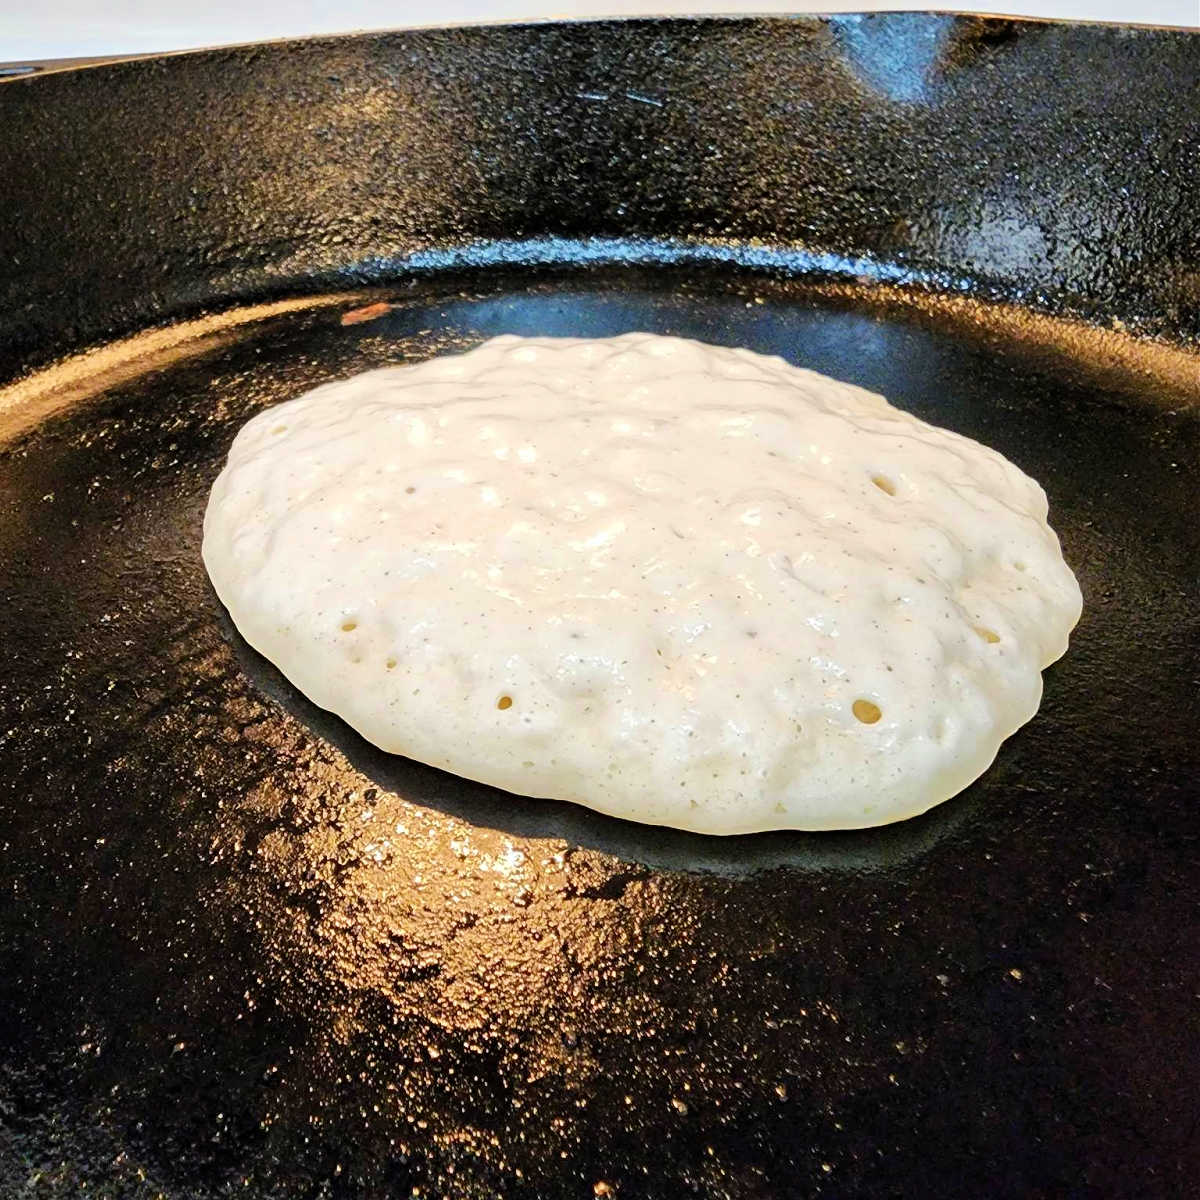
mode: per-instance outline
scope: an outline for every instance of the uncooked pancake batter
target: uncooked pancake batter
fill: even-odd
[[[516,793],[572,801],[619,817],[712,833],[871,826],[914,815],[952,796],[988,768],[1002,740],[1034,715],[1041,698],[1041,669],[1062,655],[1081,608],[1080,591],[1049,525],[1043,489],[995,451],[894,409],[881,397],[772,358],[673,338],[634,334],[604,340],[496,338],[465,354],[368,372],[259,413],[238,434],[205,513],[203,559],[240,632],[307,695],[383,748]]]

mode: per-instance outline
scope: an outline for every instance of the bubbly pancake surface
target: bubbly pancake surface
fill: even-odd
[[[1082,608],[1080,591],[1048,523],[1043,489],[995,451],[894,409],[880,396],[761,355],[645,333],[605,340],[496,338],[464,354],[378,370],[324,386],[253,417],[238,434],[205,512],[203,557],[216,590],[242,634],[306,694],[383,748],[516,793],[576,802],[616,816],[710,833],[863,827],[912,816],[952,796],[988,768],[1002,740],[1034,715],[1041,698],[1041,669],[1061,655]]]

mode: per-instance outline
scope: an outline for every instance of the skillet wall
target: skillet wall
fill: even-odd
[[[1187,33],[908,14],[857,17],[613,22],[421,31],[219,50],[18,79],[0,87],[0,381],[75,349],[207,308],[475,263],[714,258],[772,272],[865,276],[1022,303],[1049,312],[1123,321],[1135,331],[1194,343],[1200,335],[1200,38]]]

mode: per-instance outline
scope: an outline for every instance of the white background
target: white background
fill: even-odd
[[[0,0],[0,62],[160,51],[318,33],[472,21],[548,17],[715,12],[823,12],[920,8],[919,0],[831,0],[806,4],[801,0],[707,0],[655,0],[342,0],[317,4],[311,0],[107,0]],[[978,3],[949,1],[942,7],[964,11],[999,11],[1021,15],[1200,26],[1200,0],[995,0]]]

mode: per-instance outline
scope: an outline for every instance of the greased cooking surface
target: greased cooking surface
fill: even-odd
[[[1080,611],[1080,592],[1048,524],[1042,488],[994,451],[893,409],[882,397],[757,354],[639,333],[608,339],[496,338],[469,352],[332,383],[254,417],[237,436],[205,514],[204,558],[215,587],[242,633],[316,703],[337,713],[378,746],[517,793],[574,801],[617,816],[712,833],[866,826],[914,815],[953,795],[988,767],[1001,741],[1037,711],[1043,667],[1062,654]]]

